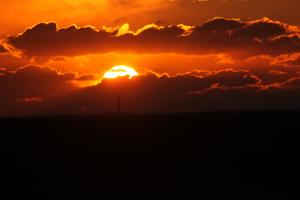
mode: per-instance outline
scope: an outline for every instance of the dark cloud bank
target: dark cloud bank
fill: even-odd
[[[278,55],[286,53],[294,53],[300,50],[300,38],[298,28],[293,26],[266,18],[252,21],[242,21],[237,19],[215,18],[202,25],[190,27],[182,25],[164,26],[149,25],[135,32],[124,32],[119,36],[119,29],[111,30],[102,29],[98,30],[92,27],[82,27],[72,26],[65,28],[58,28],[56,23],[42,23],[35,26],[16,36],[8,37],[7,43],[23,51],[27,55],[34,56],[81,55],[91,53],[99,53],[116,51],[118,52],[127,51],[141,53],[151,53],[174,52],[187,54],[230,53],[237,56],[251,56],[264,54],[269,55]]]
[[[0,44],[0,55],[2,53],[6,53],[7,51],[7,50],[4,46]]]
[[[226,110],[254,110],[277,109],[298,109],[300,97],[300,77],[294,77],[285,81],[265,85],[259,77],[245,70],[232,70],[232,69],[217,71],[196,71],[171,77],[164,75],[159,76],[153,73],[129,79],[127,77],[111,80],[104,80],[96,86],[84,88],[79,88],[72,81],[82,79],[71,73],[59,74],[54,69],[29,66],[14,72],[1,71],[0,82],[0,93],[4,94],[1,100],[0,112],[2,116],[12,115],[57,114],[92,114],[116,111],[116,96],[120,96],[122,101],[122,108],[123,112],[136,113],[186,112],[201,111]],[[276,73],[272,76],[278,76]]]

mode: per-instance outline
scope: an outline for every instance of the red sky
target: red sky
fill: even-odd
[[[54,0],[42,1],[33,0],[27,1],[14,0],[7,2],[1,2],[0,33],[0,91],[1,97],[0,116],[44,114],[87,113],[114,112],[115,95],[122,96],[125,112],[165,112],[230,110],[299,109],[300,91],[300,26],[298,10],[300,3],[295,0],[267,0],[263,1],[253,0],[210,0],[206,1],[184,0],[157,0],[153,1],[123,0],[98,0],[58,1]],[[102,80],[102,75],[114,65],[127,65],[136,69],[141,75],[130,80],[122,78],[115,80]]]

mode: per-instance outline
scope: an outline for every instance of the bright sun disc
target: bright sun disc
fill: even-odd
[[[132,77],[139,75],[138,74],[135,70],[135,69],[132,68],[127,66],[119,65],[121,66],[116,66],[111,68],[110,70],[105,73],[103,77],[107,79],[113,79],[115,78],[128,76],[131,80]]]

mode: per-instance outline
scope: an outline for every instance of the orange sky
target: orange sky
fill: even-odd
[[[8,34],[15,33],[35,24],[41,22],[46,22],[53,21],[57,22],[62,26],[66,26],[75,23],[81,25],[91,24],[97,27],[118,25],[127,21],[135,28],[142,26],[146,24],[159,21],[165,24],[174,24],[178,23],[195,24],[199,24],[209,19],[217,16],[232,17],[238,17],[244,19],[254,19],[266,16],[286,22],[294,24],[299,24],[298,9],[300,2],[296,0],[266,0],[262,1],[258,0],[226,0],[228,1],[218,0],[199,1],[191,0],[134,0],[47,0],[43,1],[35,0],[29,0],[25,1],[19,0],[1,1],[0,13],[1,11],[0,22],[1,34]]]

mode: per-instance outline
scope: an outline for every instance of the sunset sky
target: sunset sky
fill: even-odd
[[[267,110],[300,109],[300,1],[296,0],[142,0],[49,0],[42,1],[34,0],[23,1],[19,0],[1,1],[0,30],[0,116],[30,115],[39,114],[84,114],[110,112],[116,112],[115,99],[117,95],[121,97],[124,112],[142,113],[163,112],[183,112],[225,110]],[[125,77],[113,79],[103,79],[104,74],[112,67],[122,65],[133,67],[140,75],[131,78]]]

